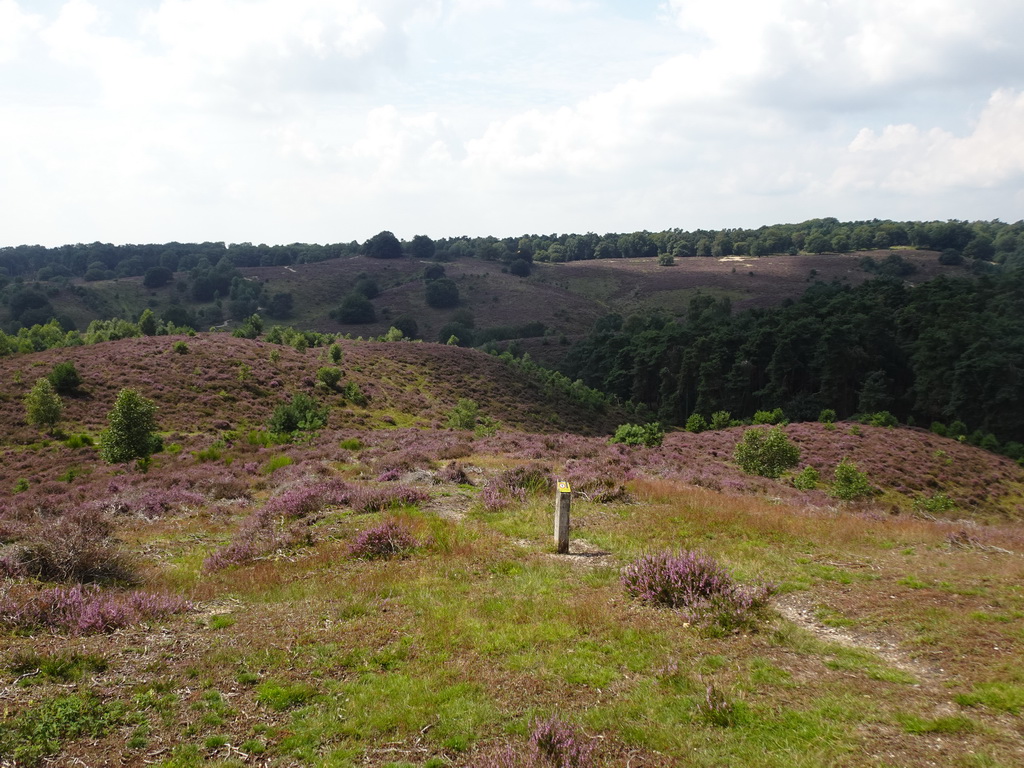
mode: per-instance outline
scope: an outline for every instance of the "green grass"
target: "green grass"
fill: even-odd
[[[45,700],[4,722],[4,727],[0,729],[0,755],[11,758],[20,766],[35,766],[40,764],[49,756],[57,753],[67,741],[84,736],[96,738],[104,735],[125,720],[125,708],[119,703],[108,703],[91,694],[73,694]]]
[[[1017,715],[1024,711],[1024,685],[1018,683],[1002,682],[997,681],[977,685],[968,693],[956,695],[956,700],[960,705],[973,707],[980,705],[996,710],[1002,711]]]

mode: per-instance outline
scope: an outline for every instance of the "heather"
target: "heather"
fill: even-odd
[[[430,389],[428,374],[365,355],[372,343],[336,342],[344,354],[333,361],[329,346],[294,347],[199,335],[179,355],[166,337],[149,340],[168,366],[187,360],[217,384],[207,393],[188,367],[184,379],[153,378],[163,391],[139,383],[150,371],[144,340],[126,340],[121,379],[105,390],[87,358],[76,359],[81,394],[67,396],[67,433],[96,437],[119,390],[130,385],[157,404],[164,449],[143,466],[103,462],[94,440],[54,440],[18,423],[0,447],[0,647],[0,681],[5,697],[4,738],[17,731],[21,749],[64,763],[177,764],[543,766],[709,766],[929,765],[938,733],[950,765],[1015,764],[1023,603],[1020,592],[1022,470],[1012,462],[932,431],[839,421],[738,427],[720,413],[703,432],[667,431],[660,445],[608,443],[617,425],[647,419],[619,414],[594,433],[529,430],[513,416],[538,404],[469,376],[464,388]],[[773,478],[747,473],[735,459],[745,432],[776,429],[799,450],[799,462]],[[325,425],[276,438],[265,427],[275,407],[301,390],[328,412]],[[564,480],[573,487],[569,553],[557,555],[552,537],[554,482]],[[492,432],[448,427],[446,414],[466,398],[504,425]],[[373,396],[361,407],[317,382],[317,370],[333,364]],[[24,408],[20,392],[39,376],[12,381],[18,357],[0,361],[0,408]],[[68,719],[47,741],[25,730],[35,714]],[[838,489],[863,477],[871,493],[837,498]],[[93,704],[118,716],[92,730]],[[210,348],[239,354],[214,361]],[[88,660],[65,674],[68,659]]]
[[[145,621],[162,618],[188,610],[190,603],[177,596],[140,590],[125,592],[103,590],[96,585],[86,586],[77,584],[69,587],[57,587],[31,592],[19,591],[0,599],[0,623],[12,627],[27,629],[52,629],[78,635],[108,632]]]
[[[718,628],[730,630],[755,627],[758,618],[763,617],[774,589],[770,586],[740,586],[720,564],[707,554],[697,551],[666,552],[644,555],[622,571],[621,578],[624,589],[632,597],[643,602],[681,610],[692,621],[711,624]]]

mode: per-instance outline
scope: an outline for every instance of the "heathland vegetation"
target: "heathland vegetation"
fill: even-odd
[[[1024,468],[1017,462],[1022,428],[1018,225],[829,221],[724,233],[637,233],[595,239],[590,260],[577,237],[402,242],[383,232],[362,246],[135,246],[130,275],[119,260],[66,267],[72,275],[7,273],[10,322],[0,339],[0,763],[188,766],[1009,766],[1021,763],[1019,731],[1024,716]],[[741,280],[774,264],[800,264],[789,289],[746,304],[722,291],[677,295],[676,304],[646,304],[639,285],[703,262],[724,279]],[[345,277],[323,317],[343,310],[375,312],[376,321],[355,328],[303,324],[312,293],[274,300],[278,293],[242,270],[337,268]],[[589,332],[562,339],[541,320],[484,309],[537,293],[612,311]],[[122,300],[138,285],[143,307],[93,319],[78,332],[60,320],[61,302],[79,289]],[[558,481],[573,488],[571,551],[559,556],[552,540],[552,499]],[[543,367],[525,349],[524,323],[542,322],[533,351],[558,351],[563,368]],[[764,251],[872,248],[872,254],[755,257]],[[225,330],[201,333],[197,318],[236,317]],[[601,260],[618,266],[606,273],[572,271]],[[224,260],[237,248],[260,267]],[[38,291],[50,306],[10,298]]]

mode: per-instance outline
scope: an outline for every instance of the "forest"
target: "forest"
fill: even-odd
[[[728,411],[733,417],[748,418],[758,411],[781,407],[787,418],[798,421],[815,420],[822,409],[834,409],[840,418],[887,411],[902,421],[923,426],[951,421],[963,422],[954,430],[977,441],[1021,442],[1024,435],[1024,272],[1014,270],[973,279],[938,278],[912,289],[898,278],[882,276],[856,287],[817,283],[800,299],[777,308],[732,314],[728,301],[699,296],[691,302],[688,316],[679,320],[659,315],[602,318],[590,337],[576,345],[566,360],[565,373],[592,387],[647,407],[667,424],[683,425],[694,412],[708,418],[717,411]]]

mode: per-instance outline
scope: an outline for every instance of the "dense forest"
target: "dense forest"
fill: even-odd
[[[708,418],[718,410],[748,418],[759,410],[781,407],[790,420],[815,420],[822,409],[834,409],[841,418],[887,410],[901,420],[928,426],[933,422],[960,421],[954,431],[976,440],[1024,442],[1024,271],[1014,270],[974,279],[938,278],[913,289],[897,278],[883,276],[856,287],[817,283],[801,299],[777,308],[732,314],[728,301],[699,296],[693,300],[687,317],[678,320],[660,315],[603,318],[590,337],[576,346],[566,360],[565,373],[592,387],[646,406],[666,423],[683,425],[694,412]]]

